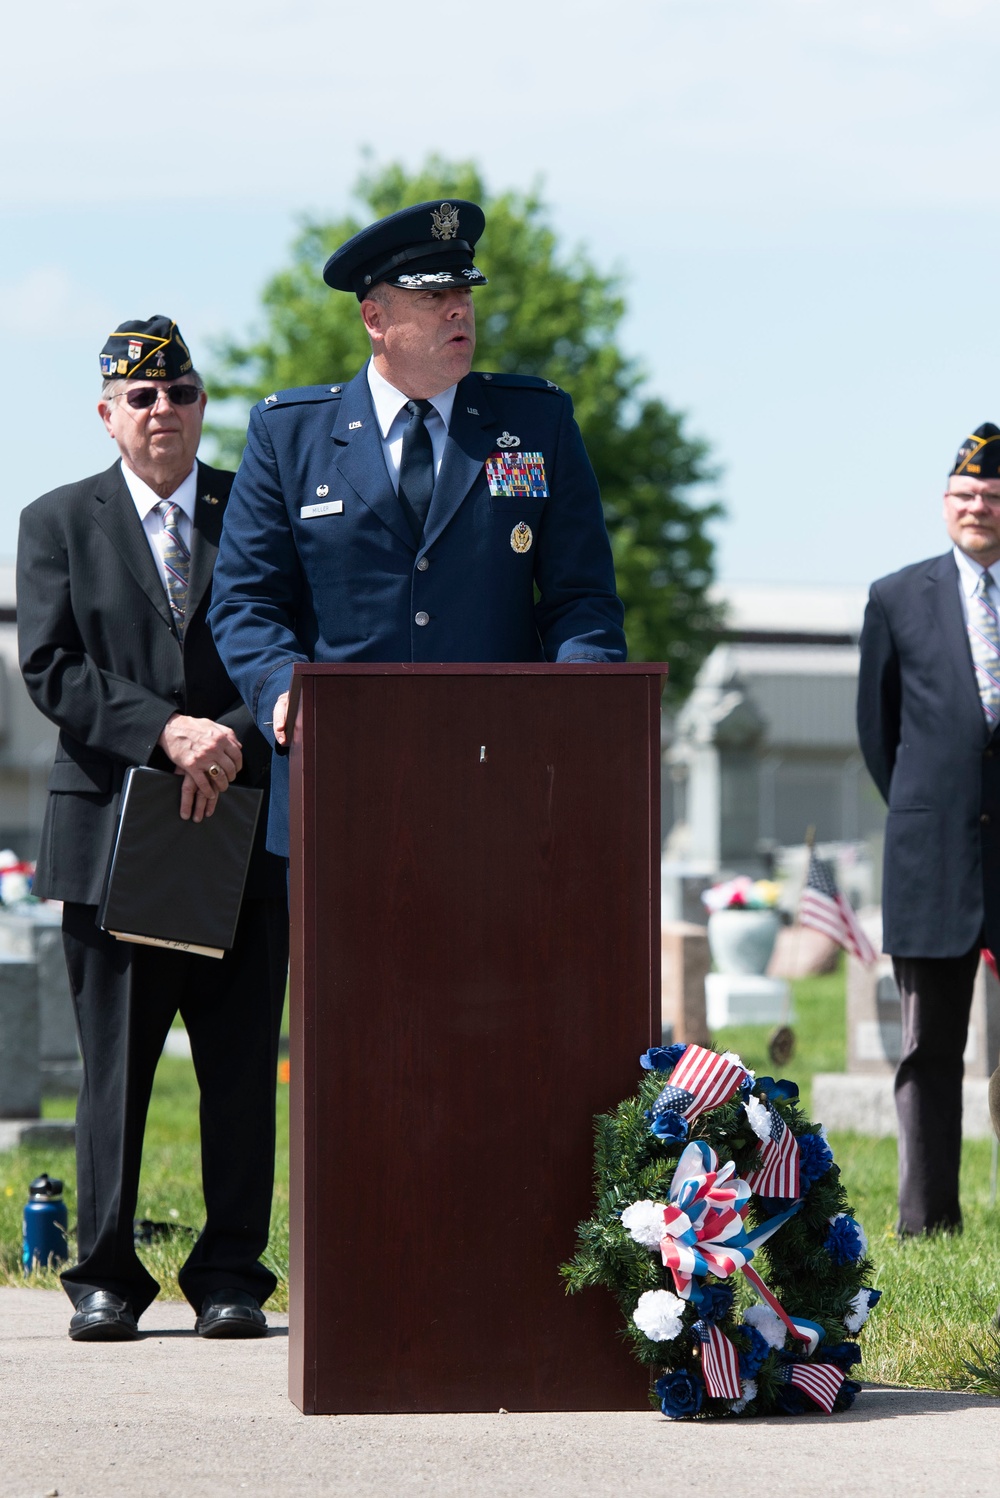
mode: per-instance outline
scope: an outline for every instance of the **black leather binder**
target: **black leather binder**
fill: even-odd
[[[232,785],[218,799],[214,814],[197,823],[180,819],[181,776],[143,767],[133,767],[126,773],[114,842],[110,856],[98,918],[100,927],[121,940],[166,947],[221,958],[233,943],[263,792]]]

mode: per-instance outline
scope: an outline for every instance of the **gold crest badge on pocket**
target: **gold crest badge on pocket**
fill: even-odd
[[[513,529],[510,536],[510,543],[513,550],[519,554],[527,552],[531,547],[533,540],[533,534],[531,528],[522,520]]]

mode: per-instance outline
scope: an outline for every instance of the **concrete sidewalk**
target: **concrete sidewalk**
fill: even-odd
[[[143,1339],[129,1344],[73,1344],[65,1334],[71,1307],[59,1292],[0,1288],[0,1498],[118,1498],[230,1498],[299,1498],[346,1494],[353,1498],[534,1498],[612,1498],[633,1494],[640,1498],[718,1498],[729,1491],[859,1498],[875,1495],[994,1495],[1000,1487],[1000,1399],[922,1391],[866,1390],[848,1415],[686,1424],[666,1421],[656,1413],[303,1417],[286,1396],[287,1336],[283,1318],[271,1315],[272,1335],[258,1342],[204,1342],[193,1334],[193,1315],[185,1305],[157,1302],[142,1320]]]

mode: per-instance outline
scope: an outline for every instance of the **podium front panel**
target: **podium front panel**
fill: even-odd
[[[592,1210],[593,1117],[636,1089],[639,1053],[659,1037],[659,704],[661,667],[301,667],[292,770],[292,1042],[290,1393],[306,1413],[645,1408],[647,1379],[618,1335],[619,1311],[605,1290],[566,1296],[557,1268],[573,1253],[576,1223]]]

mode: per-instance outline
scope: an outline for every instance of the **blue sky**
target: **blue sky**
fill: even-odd
[[[342,214],[365,151],[415,167],[432,151],[478,161],[494,191],[540,180],[566,248],[582,243],[600,267],[622,273],[629,307],[623,339],[648,372],[650,388],[687,413],[689,428],[711,441],[730,518],[716,529],[723,579],[858,584],[944,547],[939,495],[956,446],[969,428],[1000,415],[992,325],[1000,233],[998,175],[1000,8],[981,0],[642,0],[620,4],[519,0],[461,11],[386,0],[369,11],[310,0],[225,0],[115,12],[54,0],[43,9],[22,8],[5,22],[9,70],[0,107],[6,149],[0,158],[0,383],[6,417],[6,484],[0,502],[0,557],[14,554],[18,510],[41,491],[107,465],[115,454],[95,415],[98,348],[121,319],[164,312],[177,318],[202,367],[212,338],[251,327],[261,284],[281,264],[299,213]]]

